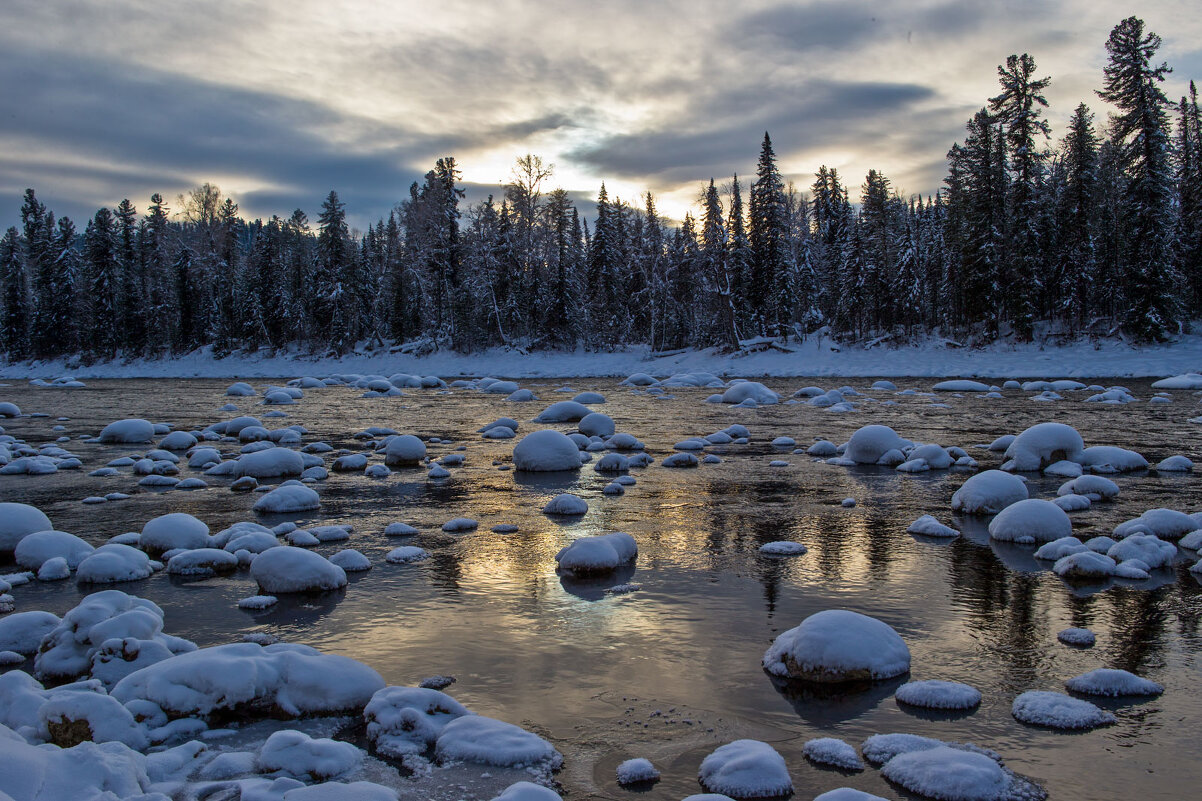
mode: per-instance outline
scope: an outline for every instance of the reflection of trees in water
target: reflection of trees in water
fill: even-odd
[[[1107,650],[1114,655],[1112,667],[1123,669],[1139,674],[1147,667],[1161,663],[1165,651],[1167,630],[1171,616],[1163,601],[1170,591],[1166,588],[1154,591],[1145,591],[1129,588],[1116,588],[1106,595],[1112,608],[1113,620],[1110,633],[1112,644]]]

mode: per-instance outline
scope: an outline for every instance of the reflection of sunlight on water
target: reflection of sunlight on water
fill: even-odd
[[[162,576],[118,588],[148,597],[166,609],[169,631],[212,645],[257,630],[365,660],[393,683],[411,683],[438,672],[459,677],[449,692],[479,712],[544,725],[572,762],[610,748],[637,753],[643,741],[665,748],[663,763],[682,770],[645,797],[665,801],[694,778],[696,742],[657,719],[646,728],[618,727],[624,696],[639,696],[641,714],[679,704],[704,711],[713,741],[749,734],[777,743],[806,793],[848,783],[890,798],[894,794],[873,771],[847,780],[805,768],[799,745],[811,736],[839,736],[856,745],[873,732],[904,731],[997,748],[1013,768],[1045,780],[1056,798],[1121,797],[1139,792],[1145,771],[1155,771],[1159,789],[1198,785],[1202,768],[1186,759],[1202,706],[1195,690],[1202,588],[1184,564],[1137,585],[1067,586],[1034,559],[1032,547],[990,542],[986,519],[950,515],[948,500],[967,474],[940,470],[911,476],[882,468],[841,468],[769,448],[772,437],[789,434],[803,447],[816,436],[840,442],[866,422],[884,422],[911,440],[963,446],[987,468],[999,457],[971,447],[1053,415],[1080,427],[1089,444],[1111,443],[1161,457],[1197,446],[1202,431],[1171,426],[1164,410],[1059,404],[1051,411],[1016,395],[987,405],[978,398],[948,399],[953,410],[928,410],[925,398],[899,398],[897,407],[864,404],[859,414],[833,415],[802,405],[743,410],[703,404],[704,390],[674,390],[675,400],[654,401],[603,381],[573,382],[608,394],[604,411],[645,442],[658,464],[629,472],[637,481],[619,499],[600,495],[608,479],[585,465],[577,474],[541,475],[503,471],[516,441],[482,441],[475,429],[501,415],[521,420],[519,436],[539,427],[527,422],[555,397],[550,383],[529,382],[543,402],[519,405],[470,392],[407,390],[404,398],[364,401],[352,389],[313,390],[276,425],[303,423],[307,437],[360,453],[352,433],[373,424],[452,441],[428,446],[435,458],[465,447],[465,464],[443,481],[427,482],[424,470],[399,470],[383,481],[337,473],[321,485],[322,511],[298,520],[353,524],[351,541],[317,550],[360,549],[376,566],[341,593],[289,600],[253,615],[234,608],[237,600],[257,591],[245,574],[179,585]],[[912,678],[967,681],[986,695],[980,710],[957,719],[915,715],[890,700],[891,683],[827,695],[777,691],[758,663],[771,639],[819,609],[851,608],[886,620],[906,638],[913,655]],[[216,530],[252,518],[253,496],[233,494],[216,478],[201,492],[140,493],[118,504],[86,509],[77,500],[97,491],[135,490],[129,475],[101,480],[66,472],[40,479],[0,477],[4,499],[36,503],[62,528],[97,543],[169,511],[191,511]],[[69,433],[95,433],[121,409],[195,429],[218,419],[226,382],[96,382],[72,395],[13,386],[5,397],[52,418],[4,421],[9,432],[35,443],[48,440],[55,415],[70,415]],[[1162,701],[1119,708],[1120,725],[1084,736],[1065,737],[1020,726],[1009,716],[1011,698],[1025,689],[1060,689],[1065,678],[1101,666],[1125,668],[1167,685]],[[617,530],[634,535],[641,551],[634,569],[600,581],[578,581],[557,576],[554,555],[573,538]],[[1188,477],[1119,477],[1121,499],[1072,516],[1083,537],[1109,532],[1115,524],[1153,506],[1179,506]],[[676,441],[725,428],[736,421],[752,430],[750,445],[718,447],[723,463],[675,471],[657,466]],[[33,583],[16,592],[20,608],[65,612],[81,597],[77,587]],[[961,538],[935,543],[909,536],[905,528],[925,512],[961,530]],[[540,510],[558,492],[574,492],[590,503],[583,517],[549,519]],[[1057,643],[1056,632],[1073,624],[1097,631],[1097,647],[1075,651]],[[139,449],[71,443],[89,468]],[[419,545],[432,553],[423,564],[388,565],[383,555],[400,543]],[[761,557],[758,547],[778,539],[801,541],[810,551],[795,558]],[[479,520],[475,533],[444,535],[439,526],[456,515]],[[389,540],[380,533],[394,520],[417,526],[415,537]],[[1060,481],[1032,475],[1031,495],[1051,498]],[[604,590],[628,580],[642,589],[620,596]],[[262,414],[254,399],[235,399],[243,413]],[[514,534],[492,533],[498,522],[518,525]],[[1108,749],[1127,746],[1121,765]],[[774,457],[789,461],[789,468],[767,467]]]

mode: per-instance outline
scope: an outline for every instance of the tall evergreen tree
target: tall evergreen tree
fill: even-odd
[[[1199,111],[1198,95],[1195,83],[1191,79],[1188,97],[1182,97],[1179,106],[1177,191],[1179,206],[1176,239],[1176,265],[1188,288],[1187,298],[1191,308],[1202,308],[1202,115]]]
[[[121,292],[122,284],[118,249],[119,245],[114,217],[109,208],[100,208],[87,226],[84,243],[88,277],[87,282],[90,305],[89,327],[92,332],[89,345],[96,356],[115,358],[120,342],[122,298]]]
[[[353,255],[349,229],[346,221],[345,206],[332,189],[322,204],[316,245],[312,309],[316,339],[341,354],[348,350],[347,299],[343,281]]]
[[[1128,184],[1124,202],[1127,230],[1122,255],[1127,287],[1128,306],[1124,313],[1125,328],[1141,340],[1162,341],[1176,328],[1180,308],[1174,294],[1177,277],[1172,262],[1173,194],[1167,109],[1169,103],[1160,85],[1170,71],[1166,64],[1152,65],[1152,59],[1162,43],[1159,35],[1144,32],[1144,22],[1133,16],[1119,23],[1112,31],[1106,45],[1109,59],[1104,71],[1104,89],[1097,94],[1120,110],[1111,120],[1111,131]]]
[[[750,281],[747,293],[749,306],[760,335],[785,336],[789,329],[788,310],[780,307],[781,284],[788,279],[792,267],[788,235],[789,224],[784,194],[784,185],[776,161],[770,138],[766,131],[757,167],[757,177],[751,188],[749,207],[749,242],[751,250]]]
[[[3,323],[0,327],[0,345],[11,362],[27,358],[30,353],[29,330],[31,313],[28,276],[22,256],[18,230],[10,226],[0,243],[0,310],[3,314]]]
[[[1098,138],[1092,125],[1093,115],[1082,102],[1075,111],[1061,149],[1065,184],[1059,205],[1060,254],[1062,282],[1057,283],[1061,293],[1060,306],[1067,320],[1079,331],[1085,321],[1085,315],[1090,312],[1090,289],[1097,276],[1096,242],[1098,209],[1097,202]]]

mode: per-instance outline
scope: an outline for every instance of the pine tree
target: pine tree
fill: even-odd
[[[51,268],[53,258],[51,241],[54,231],[53,216],[37,198],[33,189],[26,189],[21,212],[24,236],[24,268],[31,285],[32,316],[28,323],[30,327],[30,340],[32,352],[42,358],[61,353],[55,332],[49,323],[57,303]]]
[[[1199,111],[1198,97],[1195,83],[1190,81],[1188,98],[1182,97],[1179,105],[1177,194],[1179,199],[1178,225],[1176,235],[1176,265],[1186,284],[1188,298],[1191,308],[1198,308],[1202,303],[1202,115]]]
[[[730,254],[730,245],[723,216],[723,208],[712,177],[704,193],[704,209],[701,253],[704,264],[703,273],[706,277],[712,297],[711,303],[721,321],[721,342],[733,350],[739,348],[739,340],[733,294],[733,285]]]
[[[1097,267],[1096,243],[1098,211],[1097,202],[1098,138],[1092,125],[1093,115],[1085,104],[1081,102],[1075,111],[1061,149],[1065,185],[1059,205],[1060,252],[1062,281],[1059,285],[1063,294],[1060,305],[1068,321],[1080,331],[1090,310],[1090,289],[1096,279]]]
[[[0,345],[6,353],[9,361],[23,360],[30,355],[29,331],[31,314],[30,303],[29,280],[22,256],[18,230],[10,226],[0,243],[0,308],[3,313],[3,323],[0,327]]]
[[[1111,120],[1111,138],[1115,142],[1128,184],[1123,206],[1128,225],[1122,255],[1129,304],[1124,313],[1124,327],[1142,341],[1163,341],[1177,326],[1179,307],[1173,292],[1178,280],[1172,262],[1173,196],[1167,111],[1168,100],[1159,85],[1171,70],[1163,63],[1154,67],[1151,61],[1162,41],[1155,33],[1144,33],[1144,22],[1133,16],[1115,26],[1106,44],[1109,58],[1105,71],[1104,90],[1097,93],[1120,110]]]
[[[350,235],[345,216],[345,206],[339,199],[336,192],[332,190],[323,202],[319,222],[312,293],[312,314],[315,326],[314,337],[320,342],[340,354],[347,351],[346,295],[342,280],[352,257]]]
[[[617,213],[609,200],[606,188],[602,182],[597,201],[597,213],[587,259],[587,277],[585,291],[589,300],[590,318],[590,327],[597,340],[596,344],[612,344],[617,325],[615,314],[617,303],[617,269],[618,247],[615,217]]]
[[[1029,341],[1033,334],[1037,298],[1044,272],[1041,246],[1038,228],[1038,186],[1043,155],[1037,148],[1037,136],[1047,137],[1050,131],[1048,123],[1040,117],[1040,107],[1047,107],[1047,102],[1042,93],[1050,83],[1050,78],[1034,79],[1035,63],[1031,55],[1025,54],[1008,56],[1006,65],[997,67],[1003,93],[990,99],[990,108],[1005,131],[1007,149],[1010,156],[1012,179],[1009,184],[1004,263],[1008,266],[1001,280],[1006,287],[1010,319],[1019,340]]]
[[[812,213],[813,240],[810,256],[817,282],[817,305],[820,313],[827,319],[834,319],[841,292],[840,283],[843,272],[843,257],[851,233],[852,221],[852,212],[846,189],[842,186],[837,169],[822,165],[810,190],[813,194]]]
[[[730,203],[727,227],[729,254],[728,266],[731,278],[732,296],[735,313],[735,329],[741,336],[752,323],[752,316],[747,304],[747,294],[750,281],[752,255],[750,243],[747,236],[746,223],[740,185],[737,174],[732,179],[730,194]]]
[[[751,250],[750,281],[747,291],[750,310],[756,322],[756,327],[761,335],[785,336],[789,329],[788,310],[781,307],[779,302],[781,283],[787,280],[791,270],[791,250],[788,235],[788,219],[784,195],[784,186],[767,131],[762,144],[757,170],[757,179],[752,185],[749,206],[749,241]]]
[[[546,211],[553,243],[551,278],[544,318],[543,333],[553,345],[565,346],[574,343],[579,333],[576,326],[577,313],[575,308],[573,282],[579,266],[579,221],[567,190],[557,189],[549,194]]]
[[[122,297],[117,233],[113,213],[107,208],[100,208],[89,223],[85,233],[85,250],[88,277],[87,281],[90,306],[90,348],[96,356],[115,358],[120,344]]]

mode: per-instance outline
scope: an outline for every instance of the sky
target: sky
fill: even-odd
[[[753,174],[764,131],[770,132],[783,175],[804,190],[821,164],[838,168],[855,197],[869,167],[883,172],[903,195],[935,192],[946,173],[945,155],[973,112],[999,91],[995,71],[1010,53],[1031,53],[1041,75],[1051,76],[1046,114],[1056,140],[1077,103],[1087,101],[1105,124],[1105,108],[1099,99],[1108,31],[1124,17],[1137,13],[1165,41],[1157,57],[1175,68],[1164,89],[1174,101],[1202,71],[1202,19],[1193,0],[989,0],[807,0],[800,2],[705,0],[516,0],[417,2],[413,0],[291,0],[287,3],[136,0],[3,0],[0,20],[0,224],[16,224],[23,191],[31,186],[51,209],[80,221],[128,196],[141,213],[157,191],[173,205],[178,194],[209,180],[233,197],[246,217],[286,216],[299,207],[313,218],[331,188],[346,202],[351,223],[360,227],[387,215],[440,156],[455,156],[471,201],[502,190],[517,157],[531,152],[556,167],[545,188],[564,187],[583,205],[605,181],[609,195],[637,204],[651,190],[661,213],[677,220],[697,207],[703,182]]]

